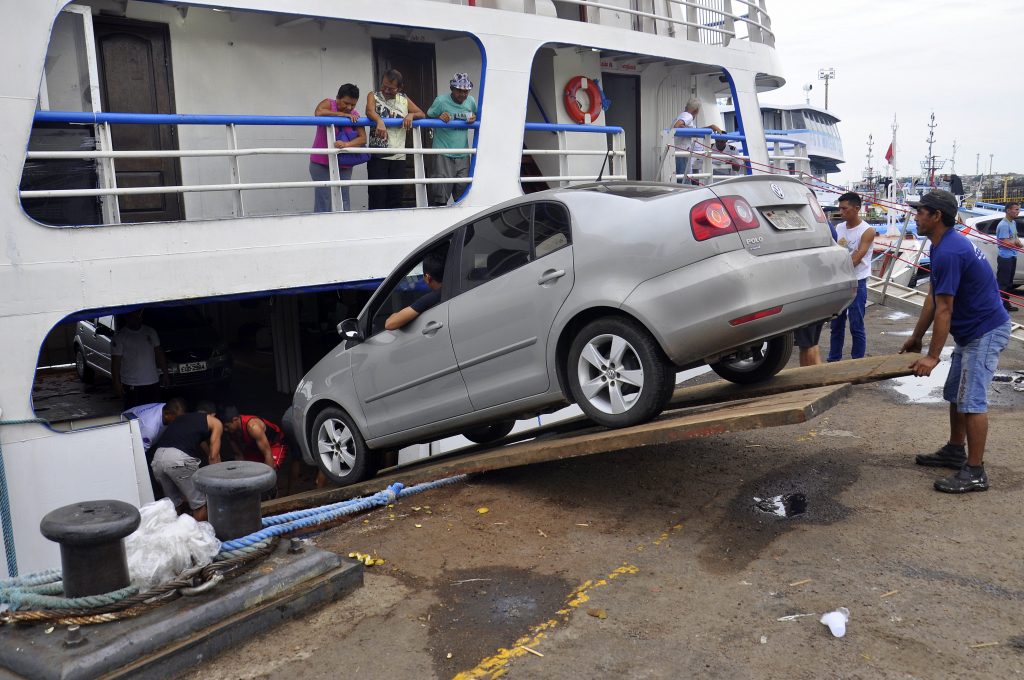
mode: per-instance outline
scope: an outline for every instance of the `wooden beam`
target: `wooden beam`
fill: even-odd
[[[849,393],[851,386],[846,384],[827,385],[724,404],[714,408],[700,407],[668,411],[655,421],[628,428],[609,430],[584,423],[580,431],[560,436],[556,433],[543,434],[529,441],[435,459],[393,471],[356,485],[311,491],[264,503],[264,515],[274,514],[374,493],[396,481],[409,485],[456,475],[478,473],[605,452],[678,442],[725,433],[806,422],[834,405]]]

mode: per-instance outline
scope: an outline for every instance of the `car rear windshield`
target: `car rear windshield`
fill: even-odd
[[[619,196],[626,198],[641,199],[652,199],[675,193],[692,189],[694,187],[676,187],[669,185],[623,184],[589,184],[576,186],[571,188],[578,191],[591,191]]]

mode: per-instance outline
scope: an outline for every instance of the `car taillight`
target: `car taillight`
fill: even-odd
[[[696,240],[702,241],[725,234],[736,232],[736,227],[725,206],[722,202],[716,199],[709,199],[696,204],[691,210],[690,216],[691,228]]]
[[[816,220],[820,223],[827,223],[827,219],[816,197],[813,193],[808,193],[808,201]]]
[[[737,196],[722,197],[722,201],[733,218],[738,230],[745,230],[758,228],[760,225],[758,218],[754,210],[744,198]]]

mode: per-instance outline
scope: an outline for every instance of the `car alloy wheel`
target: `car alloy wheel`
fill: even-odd
[[[603,413],[616,414],[624,413],[634,406],[644,387],[644,372],[636,349],[622,337],[611,334],[603,334],[592,339],[585,345],[577,363],[578,378],[581,389],[588,402]]]
[[[343,411],[337,408],[327,408],[318,415],[312,428],[311,446],[314,457],[319,467],[330,480],[341,485],[351,484],[364,480],[377,472],[373,462],[376,458],[366,446],[363,438],[349,418]]]
[[[753,348],[748,356],[723,360],[710,365],[713,371],[726,380],[739,384],[752,384],[768,380],[784,368],[790,360],[794,344],[793,335],[789,333],[768,340]]]
[[[660,414],[670,399],[674,386],[675,369],[658,344],[642,325],[631,319],[619,317],[608,317],[591,321],[577,333],[569,350],[566,368],[569,388],[573,399],[590,419],[607,427],[626,427],[644,422]]]

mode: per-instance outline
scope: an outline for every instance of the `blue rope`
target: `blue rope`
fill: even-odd
[[[250,546],[274,536],[278,536],[301,529],[313,527],[342,517],[389,504],[398,498],[402,498],[428,490],[451,485],[465,480],[468,475],[459,475],[420,484],[406,488],[402,483],[394,483],[386,489],[368,497],[353,499],[325,506],[264,518],[265,528],[250,535],[222,543],[222,551],[231,551]]]
[[[2,531],[8,575],[12,577],[18,577],[18,567],[10,505],[8,486],[6,478],[6,465],[3,457],[2,442],[0,442],[0,523],[2,523]],[[33,418],[27,419],[0,421],[0,426],[7,425],[15,425],[41,423],[48,423],[44,419]]]

